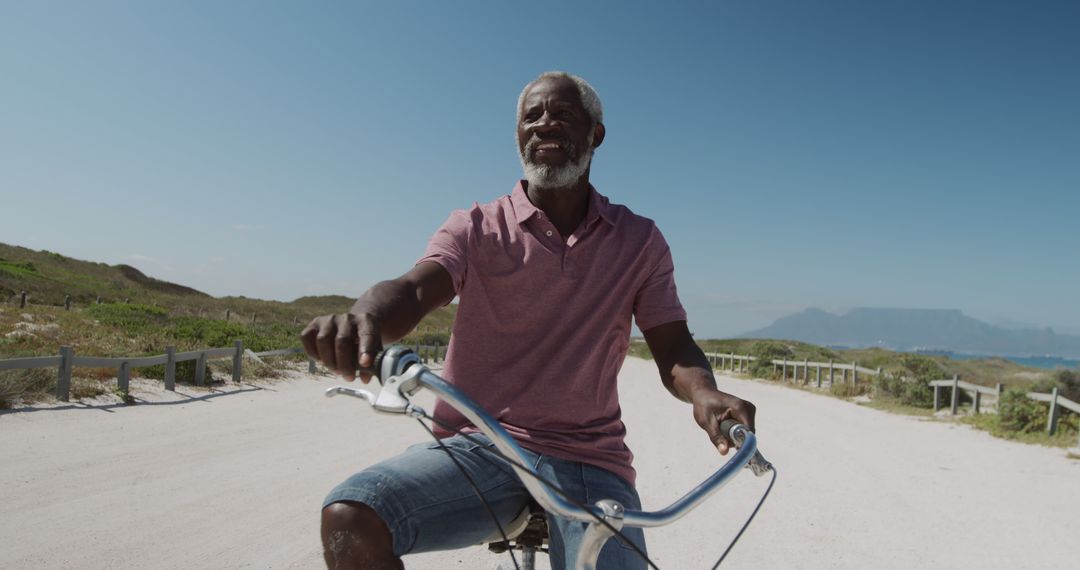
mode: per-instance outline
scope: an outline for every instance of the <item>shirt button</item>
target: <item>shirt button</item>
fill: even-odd
[[[549,237],[553,235],[553,232],[550,230],[548,230],[545,232],[548,237]]]

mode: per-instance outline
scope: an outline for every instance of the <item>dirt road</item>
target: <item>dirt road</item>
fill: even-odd
[[[298,373],[293,380],[213,393],[136,394],[143,402],[135,406],[77,405],[6,412],[0,416],[0,568],[320,568],[317,513],[323,494],[348,474],[426,437],[411,420],[375,415],[359,401],[323,398],[322,392],[336,381]],[[724,387],[758,404],[762,450],[779,468],[779,480],[772,496],[725,564],[729,568],[904,568],[916,567],[1075,568],[1075,545],[1080,532],[1080,463],[1057,450],[1006,442],[955,424],[891,415],[830,398],[765,383],[724,378]],[[668,396],[658,382],[652,363],[629,358],[619,380],[645,508],[654,509],[669,503],[710,473],[721,459],[689,417],[689,407]],[[746,474],[676,526],[647,534],[652,556],[661,569],[709,568],[752,508],[766,484]],[[409,569],[496,568],[502,558],[478,549],[405,558]]]

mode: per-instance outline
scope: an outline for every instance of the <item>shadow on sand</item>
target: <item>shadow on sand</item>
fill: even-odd
[[[57,405],[33,406],[27,406],[9,409],[0,409],[0,415],[45,412],[68,410],[97,410],[111,413],[117,408],[152,406],[169,406],[186,404],[194,402],[203,402],[212,403],[212,399],[250,392],[264,391],[275,392],[272,388],[250,384],[236,384],[216,386],[211,386],[207,392],[202,391],[191,393],[186,392],[190,387],[178,387],[176,392],[161,392],[168,397],[173,397],[177,399],[161,401],[153,401],[133,396],[130,402],[89,403],[85,402],[63,403]]]

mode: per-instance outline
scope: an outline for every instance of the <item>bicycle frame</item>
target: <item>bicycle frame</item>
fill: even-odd
[[[380,360],[378,375],[383,384],[378,396],[366,390],[341,386],[326,390],[327,397],[343,394],[367,400],[377,412],[423,417],[427,412],[410,402],[409,397],[421,389],[427,389],[461,413],[489,438],[503,455],[512,460],[511,465],[532,497],[547,511],[564,518],[588,523],[575,566],[579,570],[594,570],[600,550],[614,532],[596,520],[601,518],[618,531],[627,526],[643,528],[662,526],[678,520],[707,499],[733,478],[744,467],[749,466],[757,476],[772,468],[757,451],[756,435],[740,423],[725,430],[740,447],[729,460],[703,482],[668,506],[656,511],[627,509],[613,500],[602,500],[585,509],[579,508],[547,488],[536,476],[523,450],[498,422],[460,390],[424,366],[417,355],[402,347],[396,346],[387,350]]]

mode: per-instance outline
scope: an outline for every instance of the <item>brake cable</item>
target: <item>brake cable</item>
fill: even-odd
[[[777,473],[775,467],[770,465],[770,469],[772,476],[770,482],[760,500],[746,521],[728,546],[712,568],[712,570],[716,570],[721,564],[752,521],[767,498],[777,478]]]
[[[503,540],[509,545],[510,540],[490,505],[486,500],[481,490],[473,479],[447,447],[422,420],[418,416],[417,421],[433,438],[441,449],[445,452],[469,483],[477,497],[479,498],[488,514],[495,524]],[[515,570],[520,570],[517,560],[511,548],[506,549],[512,560]]]

